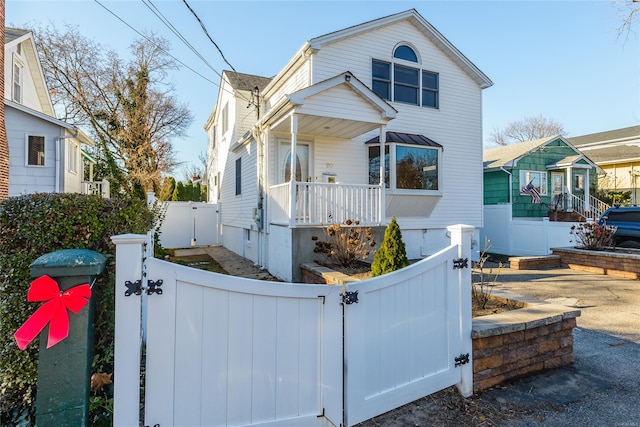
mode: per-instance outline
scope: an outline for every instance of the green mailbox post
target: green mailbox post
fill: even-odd
[[[63,426],[67,427],[88,426],[90,379],[92,357],[93,323],[93,298],[77,313],[69,313],[69,330],[68,337],[47,349],[48,325],[40,335],[36,407],[36,424],[41,427],[50,426]],[[61,293],[81,284],[92,284],[97,276],[105,269],[106,257],[94,251],[82,249],[65,249],[46,254],[40,257],[30,265],[31,276],[35,278],[46,275],[54,279],[58,283]]]

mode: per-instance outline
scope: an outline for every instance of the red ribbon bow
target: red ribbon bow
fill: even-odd
[[[14,334],[18,346],[22,351],[43,329],[49,323],[48,341],[47,349],[63,340],[68,336],[69,328],[69,321],[67,309],[77,314],[88,303],[91,296],[91,289],[89,284],[83,284],[61,292],[57,282],[48,276],[43,275],[32,282],[28,292],[28,302],[46,301]]]

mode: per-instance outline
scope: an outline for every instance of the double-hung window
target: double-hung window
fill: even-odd
[[[45,136],[39,136],[29,135],[27,138],[27,166],[45,166]]]
[[[530,182],[540,195],[548,195],[547,186],[547,173],[540,171],[522,170],[520,173],[520,184],[521,190],[520,194],[527,194],[522,191]]]
[[[400,45],[394,51],[392,61],[385,61],[374,59],[372,63],[372,90],[382,98],[386,100],[405,103],[439,109],[439,77],[438,73],[425,70],[420,68],[418,56],[412,48],[406,45]]]
[[[235,163],[235,195],[241,195],[242,189],[242,158],[238,158]]]
[[[23,71],[23,67],[21,63],[14,59],[12,77],[12,100],[18,103],[22,102]]]

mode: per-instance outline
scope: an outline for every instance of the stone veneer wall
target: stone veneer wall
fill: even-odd
[[[614,251],[602,251],[588,250],[573,248],[552,248],[553,254],[561,257],[561,266],[567,266],[572,269],[598,274],[605,274],[617,277],[631,279],[640,279],[640,251],[631,249],[627,249]]]
[[[473,348],[474,392],[492,387],[508,380],[574,363],[572,330],[576,325],[576,317],[580,315],[580,311],[557,305],[540,303],[520,309],[492,315],[473,318],[472,336]]]

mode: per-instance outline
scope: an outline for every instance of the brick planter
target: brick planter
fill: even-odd
[[[623,278],[634,279],[640,279],[640,250],[628,249],[618,249],[610,251],[600,251],[572,248],[552,248],[553,255],[559,255],[561,265],[577,270],[598,274],[605,274]]]

